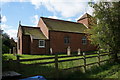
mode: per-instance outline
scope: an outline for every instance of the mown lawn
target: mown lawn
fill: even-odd
[[[83,65],[83,60],[74,60],[76,61],[63,62],[59,63],[60,74],[58,74],[62,77],[70,78],[70,76],[76,78],[85,78],[83,77],[90,78],[118,78],[118,73],[119,75],[118,71],[120,71],[119,69],[120,65],[120,64],[111,64],[113,65],[107,64],[102,64],[105,66],[98,67],[96,66],[98,65],[93,65],[97,67],[90,66],[87,67],[87,70],[88,72],[84,74],[84,70],[83,68],[79,68],[76,72],[76,70],[71,70],[65,71],[61,69],[64,69],[69,68],[77,66]],[[33,64],[37,63],[44,62],[54,61],[54,59],[46,59],[48,60],[43,60],[29,61],[21,62],[20,64],[14,63],[5,63],[3,60],[3,71],[12,70],[13,70],[22,74],[22,77],[25,77],[37,75],[41,75],[48,79],[54,78],[56,75],[54,63],[50,64],[42,65],[32,65],[30,66],[26,64]],[[26,59],[39,58],[50,57],[54,57],[54,55],[19,55],[20,57],[20,59]],[[11,54],[3,54],[3,58],[4,60],[8,60],[11,59],[16,60],[16,57]],[[92,63],[98,61],[98,58],[94,57],[96,58],[87,59],[87,64],[90,63]],[[57,59],[59,60],[73,59],[77,58],[84,57],[82,56],[76,56],[76,57],[62,58]],[[101,60],[109,59],[109,57],[107,56],[103,56],[105,57],[101,57]],[[63,55],[57,55],[60,56],[68,56],[65,54],[61,54]],[[88,55],[87,57],[90,56],[92,55]],[[93,55],[96,56],[96,54]],[[82,75],[84,76],[79,76]],[[114,75],[113,73],[114,71]],[[111,73],[113,74],[110,74]],[[111,75],[108,75],[109,74]]]
[[[82,58],[81,60],[77,60],[73,61],[63,62],[59,63],[59,67],[60,69],[64,69],[73,67],[83,65],[84,63]],[[27,59],[40,58],[49,57],[53,57],[56,55],[19,55],[20,57],[20,59]],[[43,60],[39,60],[29,61],[19,62],[22,64],[33,64],[43,62],[47,62],[54,61],[54,59],[47,59]],[[16,56],[13,56],[13,54],[5,54],[2,56],[6,59],[5,60],[13,59],[11,60],[16,60]],[[98,58],[96,57],[94,58],[92,58],[86,59],[87,64],[92,63],[98,61]],[[73,57],[61,58],[58,58],[58,60],[63,60],[72,59],[81,58],[84,56],[77,56]],[[106,57],[101,57],[101,61],[102,60],[108,59],[108,56],[104,56]],[[87,57],[90,56],[95,56],[98,54],[94,54],[90,55],[87,55]],[[46,66],[52,65],[54,68],[54,64],[46,64]],[[62,55],[57,55],[60,56],[68,56],[65,54],[60,54]]]

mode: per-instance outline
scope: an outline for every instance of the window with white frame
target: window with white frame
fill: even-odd
[[[45,46],[45,40],[39,40],[39,48],[44,48]]]
[[[85,45],[87,44],[87,37],[85,36],[83,37],[82,38],[82,44]]]

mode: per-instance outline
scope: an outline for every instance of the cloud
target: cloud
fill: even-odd
[[[44,2],[53,1],[51,0],[1,0],[1,2],[32,2],[32,4],[39,5],[41,3],[39,2]],[[92,2],[119,2],[120,0],[74,0],[77,2],[89,2],[87,1]],[[73,0],[67,0],[69,1],[66,0],[66,2],[73,2]],[[56,0],[56,1],[61,2],[63,0]],[[55,0],[54,0],[54,1],[55,1]]]
[[[80,15],[80,16],[75,19],[75,21],[79,20],[85,13],[84,11],[84,13]]]
[[[72,21],[72,19],[67,19],[67,21]]]
[[[13,37],[16,41],[17,39],[17,29],[14,29],[14,26],[10,26],[6,24],[2,24],[1,27],[2,31],[3,29],[5,33],[6,33],[11,37],[9,38]]]
[[[93,15],[94,9],[93,8],[89,6],[88,8],[87,6],[87,13],[90,13],[88,14]]]
[[[56,16],[48,16],[48,18],[59,19],[61,19]]]
[[[30,0],[31,4],[35,5],[35,8],[38,9],[40,7],[42,0]]]
[[[5,30],[10,28],[12,27],[5,24],[2,24],[1,27],[2,30]]]
[[[62,0],[45,0],[41,1],[41,0],[40,1],[36,0],[31,0],[31,3],[37,7],[35,8],[39,8],[42,4],[43,5],[50,11],[56,13],[60,13],[60,15],[66,18],[68,17],[72,17],[76,15],[85,10],[86,5],[87,7],[87,2],[80,2],[83,0],[73,0],[75,1],[69,0],[70,1]],[[87,1],[89,0],[84,0]]]
[[[63,0],[29,0],[32,2],[30,3],[34,5],[36,9],[40,8],[41,5],[45,6],[48,10],[54,13],[59,13],[62,17],[66,18],[71,17],[73,17],[81,13],[82,11],[83,13],[88,5],[87,1],[88,3],[89,1],[92,2],[96,2],[96,3],[101,1],[102,0],[74,0],[75,1],[71,0],[67,0],[69,1]],[[89,7],[87,11],[91,14],[92,13],[92,9],[90,8]],[[113,0],[103,0],[102,1],[106,2],[115,1]],[[118,1],[120,0],[116,0]]]
[[[2,0],[0,1],[5,3],[8,2],[30,2],[30,0]]]
[[[62,17],[52,16],[48,16],[48,18],[58,19],[68,21],[72,21],[72,19],[70,18],[65,18],[63,19]]]
[[[16,41],[17,37],[17,30],[15,29],[8,29],[10,30],[5,30],[5,31],[9,36],[14,38]]]
[[[16,2],[20,0],[2,0],[0,1],[3,2],[15,2],[16,1]]]
[[[4,24],[7,20],[6,16],[2,16],[1,22],[2,21]]]
[[[37,26],[39,20],[39,16],[38,15],[34,15],[32,18],[32,23],[36,25],[33,26]]]
[[[71,17],[72,17],[78,14],[82,11],[84,10],[84,5],[85,7],[86,3],[82,4],[83,3],[77,3],[75,2],[71,3],[67,3],[63,1],[64,2],[59,3],[55,2],[53,2],[53,6],[55,11],[61,13],[61,16],[66,17],[64,18]]]
[[[92,7],[88,6],[86,7],[86,11],[81,14],[80,16],[75,19],[75,21],[79,20],[85,13],[87,13],[93,16],[94,9]]]

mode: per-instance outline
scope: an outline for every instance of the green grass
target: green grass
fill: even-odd
[[[64,69],[73,67],[83,65],[84,63],[83,59],[79,60],[72,61],[64,62],[59,63],[59,67],[60,69]],[[39,58],[50,57],[54,57],[54,55],[19,55],[20,57],[20,59],[26,59]],[[49,59],[45,60],[39,60],[29,61],[19,62],[24,65],[25,64],[33,64],[43,62],[47,62],[54,61],[54,59]],[[4,54],[3,57],[5,57],[5,60],[11,59],[16,60],[16,57],[11,54]],[[87,64],[92,63],[98,61],[98,58],[96,57],[94,58],[90,58],[86,59],[87,63]],[[60,58],[57,60],[64,60],[71,59],[80,58],[84,56],[76,56],[74,57]],[[103,59],[104,60],[109,58],[107,57],[102,57],[101,60]],[[95,56],[98,54],[95,54],[91,55],[87,55],[87,57],[90,56]],[[68,56],[64,54],[60,55],[57,56]],[[48,66],[50,65],[48,64],[47,64]]]
[[[40,58],[49,57],[53,57],[55,55],[30,55],[25,54],[21,55],[17,55],[20,56],[20,59],[29,59]],[[3,54],[3,57],[5,57],[5,60],[11,59],[16,60],[16,56],[15,56],[12,54]]]
[[[16,60],[16,56],[15,56],[12,54],[3,54],[2,57],[3,60],[10,60],[8,59]]]
[[[75,77],[82,78],[86,77],[87,78],[103,78],[101,77],[108,78],[117,78],[118,73],[117,71],[120,66],[119,64],[115,64],[111,65],[106,64],[106,66],[97,67],[89,66],[87,67],[88,71],[86,74],[83,73],[84,69],[82,68],[78,68],[80,69],[76,70],[80,72],[73,71],[73,70],[69,72],[69,69],[68,72],[66,71],[61,70],[64,69],[73,67],[83,65],[84,61],[82,60],[76,60],[74,61],[63,62],[59,63],[60,76],[64,77],[63,73],[64,74],[68,77],[70,77],[72,75]],[[50,64],[42,65],[32,65],[30,66],[26,64],[33,64],[37,63],[44,62],[54,61],[54,59],[48,59],[46,60],[41,60],[29,61],[21,62],[20,64],[14,63],[10,63],[12,62],[7,63],[3,61],[3,71],[13,70],[22,74],[23,74],[23,77],[26,77],[36,75],[42,75],[46,77],[47,78],[54,78],[56,76],[55,71],[55,65],[54,63]],[[24,59],[41,58],[48,57],[52,57],[55,55],[20,55],[20,59]],[[16,60],[16,57],[11,54],[3,54],[3,58],[4,60],[8,60],[11,59]],[[98,58],[94,57],[96,58],[90,58],[86,60],[88,65],[89,62],[90,63],[92,63],[98,61]],[[64,58],[60,58],[57,60],[62,60],[71,59],[80,58],[84,56],[77,56],[75,57]],[[107,56],[103,56],[105,57],[101,57],[101,60],[109,59],[109,57]],[[87,55],[87,57],[90,56],[95,56],[98,54],[95,54],[91,55]],[[111,72],[111,73],[113,72],[115,73],[107,76],[106,75]],[[62,55],[57,55],[60,56],[68,56],[65,54],[60,54]],[[78,77],[81,75],[82,75],[82,77]],[[80,75],[77,74],[79,73]]]
[[[81,70],[81,69],[75,71],[71,73],[71,71],[66,72],[68,73],[66,77],[65,78],[70,80],[75,79],[80,79],[81,78],[83,79],[86,78],[84,79],[88,78],[92,80],[95,80],[93,79],[98,80],[103,80],[101,79],[105,80],[103,79],[107,80],[105,79],[110,80],[108,79],[113,80],[120,80],[118,79],[120,75],[120,71],[119,67],[120,69],[120,64],[116,63],[107,63],[100,66],[101,67],[95,66],[93,66],[89,69],[87,69],[86,73],[83,73]]]

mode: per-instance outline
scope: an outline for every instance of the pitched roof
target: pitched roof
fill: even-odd
[[[23,34],[25,35],[29,35],[34,39],[47,39],[43,33],[41,31],[39,27],[33,27],[25,26],[21,26]]]
[[[75,22],[66,21],[55,19],[48,18],[42,17],[41,18],[44,22],[50,31],[51,30],[58,31],[71,32],[80,33],[84,33],[84,31],[86,28],[83,24]]]
[[[87,13],[85,13],[78,21],[83,19],[93,17]]]

